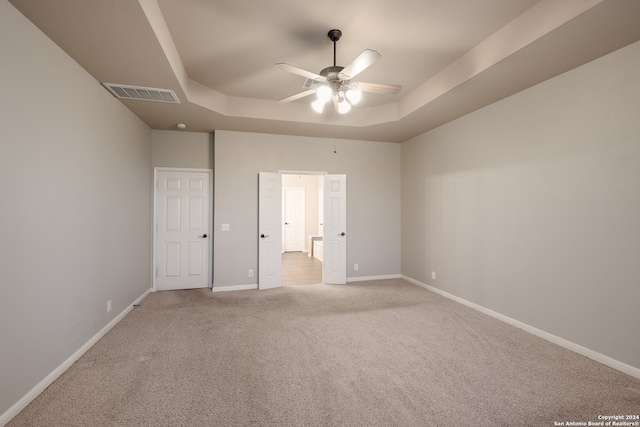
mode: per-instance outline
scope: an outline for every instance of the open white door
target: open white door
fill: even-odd
[[[281,270],[282,256],[281,252],[282,244],[282,178],[280,173],[259,172],[259,217],[258,240],[259,261],[258,270],[258,288],[261,290],[281,287],[282,283],[281,276]]]
[[[346,278],[346,175],[326,175],[324,179],[324,187],[325,191],[324,208],[323,242],[324,252],[323,275],[323,282],[329,284],[346,284]]]

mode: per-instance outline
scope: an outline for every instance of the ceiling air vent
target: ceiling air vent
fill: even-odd
[[[123,85],[119,84],[103,83],[106,88],[118,98],[123,99],[130,99],[161,102],[174,103],[179,104],[180,102],[177,96],[172,90],[133,86]]]

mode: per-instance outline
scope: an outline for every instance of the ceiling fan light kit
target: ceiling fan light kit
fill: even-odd
[[[343,33],[337,29],[331,29],[327,35],[334,44],[334,56],[333,66],[326,67],[318,74],[283,63],[278,63],[273,66],[304,77],[312,81],[308,86],[312,88],[300,93],[281,99],[280,102],[290,102],[316,93],[317,99],[311,105],[315,112],[322,113],[326,104],[332,101],[337,112],[341,114],[348,113],[352,107],[358,104],[362,97],[362,92],[396,94],[400,92],[401,86],[397,85],[366,83],[351,81],[354,77],[374,63],[381,55],[374,50],[366,49],[348,65],[344,67],[336,65],[336,43]]]
[[[322,85],[317,89],[316,93],[319,101],[323,102],[324,103],[328,102],[331,98],[333,94],[331,89],[330,87],[326,85]]]

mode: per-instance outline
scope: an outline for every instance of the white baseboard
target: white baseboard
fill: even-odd
[[[124,310],[74,353],[41,381],[16,403],[4,413],[0,417],[0,426],[4,426],[50,385],[72,365],[97,342],[110,330],[118,323],[138,304],[152,291],[148,289]]]
[[[635,367],[622,362],[605,355],[532,326],[484,307],[461,298],[406,276],[402,275],[402,279],[462,304],[516,327],[524,330],[546,340],[582,355],[612,368],[634,377],[640,379],[640,368]]]
[[[247,285],[224,286],[212,287],[212,292],[238,291],[239,290],[253,290],[258,289],[258,284],[251,284]],[[347,278],[347,282],[369,281],[374,280],[394,279],[398,279],[402,277],[400,274],[396,274],[392,275],[368,276]]]
[[[396,274],[392,275],[369,276],[353,277],[347,278],[347,282],[355,282],[364,281],[377,280],[394,279],[398,279],[402,277],[400,274]]]
[[[221,286],[215,287],[217,286],[212,287],[212,292],[238,291],[241,290],[254,290],[258,289],[258,284],[249,284],[247,285]],[[396,274],[394,275],[371,276],[361,277],[355,277],[347,278],[347,282],[369,281],[372,280],[395,279],[401,278],[401,274]]]
[[[239,290],[254,290],[258,289],[258,285],[256,284],[250,284],[248,285],[244,285],[224,286],[212,287],[212,292],[238,291]]]

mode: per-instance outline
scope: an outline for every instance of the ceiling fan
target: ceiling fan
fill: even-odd
[[[366,49],[345,67],[336,65],[336,42],[341,38],[342,32],[337,29],[333,29],[328,32],[328,36],[334,45],[334,57],[333,66],[326,67],[318,74],[284,63],[276,63],[274,67],[308,78],[304,85],[310,89],[282,99],[278,102],[290,102],[317,93],[317,100],[311,104],[315,111],[321,113],[326,103],[332,101],[336,110],[343,114],[349,112],[352,105],[356,105],[360,100],[362,92],[366,92],[390,94],[398,94],[403,87],[398,85],[371,83],[353,81],[352,79],[371,65],[382,56],[377,51]]]

